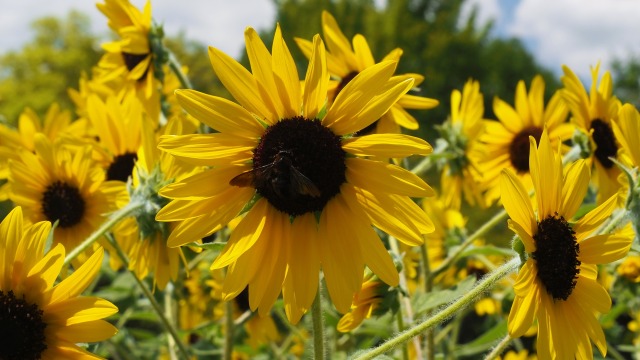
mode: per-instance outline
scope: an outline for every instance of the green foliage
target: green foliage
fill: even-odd
[[[8,122],[14,123],[25,107],[31,107],[37,114],[44,114],[51,103],[58,102],[63,109],[74,109],[66,93],[68,87],[77,87],[78,81],[82,72],[89,72],[92,66],[97,63],[100,56],[97,45],[97,37],[90,32],[90,24],[87,16],[72,10],[64,19],[49,17],[42,18],[31,23],[35,38],[20,50],[10,52],[0,57],[0,68],[4,70],[0,74],[0,115],[4,116]]]
[[[614,93],[624,102],[628,102],[640,108],[640,56],[632,56],[625,60],[617,59],[612,62],[612,74],[614,85]]]

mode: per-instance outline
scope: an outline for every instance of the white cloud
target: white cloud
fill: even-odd
[[[630,0],[555,0],[551,1],[529,0],[521,0],[507,29],[509,35],[520,37],[533,46],[532,50],[539,62],[557,73],[561,73],[561,65],[565,64],[584,79],[589,77],[589,68],[600,60],[604,69],[609,69],[611,61],[615,58],[624,58],[633,53],[640,53],[640,42],[637,37],[640,32],[640,1]]]
[[[477,24],[481,26],[490,21],[499,19],[503,16],[503,12],[499,5],[498,0],[467,0],[463,5],[461,12],[461,21],[466,21],[471,12],[471,10],[476,9],[477,13]]]

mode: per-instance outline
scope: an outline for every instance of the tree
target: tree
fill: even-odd
[[[614,60],[612,64],[612,74],[614,86],[614,93],[624,102],[628,102],[633,104],[637,107],[640,107],[640,57],[636,56],[632,56],[625,60],[619,59]]]
[[[30,107],[41,116],[53,102],[58,102],[63,109],[72,109],[72,103],[67,95],[67,88],[77,86],[81,73],[90,71],[91,67],[97,63],[100,55],[97,43],[97,37],[90,32],[89,17],[73,10],[63,19],[47,17],[34,21],[32,27],[36,36],[19,51],[12,51],[0,57],[0,68],[4,70],[0,74],[0,115],[4,116],[8,122],[14,123],[25,107]]]

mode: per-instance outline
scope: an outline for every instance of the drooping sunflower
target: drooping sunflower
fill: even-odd
[[[19,155],[19,160],[11,160],[9,178],[11,190],[10,198],[17,205],[23,207],[26,216],[31,222],[48,221],[52,222],[59,221],[54,233],[54,243],[62,243],[69,252],[74,248],[103,223],[106,214],[115,210],[117,198],[123,187],[112,182],[104,182],[105,172],[92,158],[92,148],[88,146],[80,148],[73,146],[65,146],[64,138],[52,143],[42,134],[36,134],[34,140],[34,152],[23,150]],[[86,259],[86,255],[77,257],[81,263]],[[96,243],[92,249],[98,249]]]
[[[349,332],[357,328],[366,319],[376,316],[387,314],[391,311],[395,312],[399,309],[398,295],[398,291],[390,291],[390,287],[378,278],[369,272],[366,273],[362,287],[354,296],[350,311],[344,315],[339,321],[337,325],[337,330],[341,332]]]
[[[160,104],[159,81],[155,80],[154,57],[150,41],[150,35],[152,28],[152,12],[150,0],[146,2],[142,12],[127,0],[105,0],[105,2],[96,4],[98,8],[108,19],[108,26],[119,35],[120,39],[101,45],[106,52],[99,62],[98,66],[106,71],[101,72],[104,81],[122,78],[126,79],[122,90],[135,93],[142,103],[150,117],[154,120],[159,120]]]
[[[612,123],[617,118],[620,102],[613,94],[613,86],[610,73],[606,71],[598,85],[599,64],[591,69],[592,81],[589,94],[579,78],[567,66],[563,66],[564,76],[560,77],[565,87],[560,91],[571,112],[571,117],[577,128],[588,136],[592,150],[590,155],[587,159],[590,166],[594,167],[594,182],[598,188],[598,204],[607,199],[618,190],[617,176],[621,173],[609,157],[615,157],[619,146],[615,138],[612,128]]]
[[[562,359],[577,358],[588,359],[593,358],[591,340],[604,356],[607,348],[604,334],[596,315],[609,312],[611,300],[606,290],[597,280],[597,264],[607,263],[624,257],[632,244],[633,234],[626,230],[610,234],[600,234],[594,233],[609,216],[616,206],[616,194],[575,222],[569,223],[584,199],[589,183],[589,167],[584,160],[579,160],[567,167],[564,173],[560,152],[553,148],[546,130],[541,136],[539,149],[534,138],[530,138],[530,167],[537,206],[537,215],[527,192],[517,176],[509,168],[503,171],[501,181],[502,201],[510,217],[509,226],[521,239],[528,258],[519,272],[514,288],[515,297],[508,319],[508,332],[513,337],[521,337],[536,319],[538,323],[538,356],[542,358],[555,358]]]
[[[498,98],[494,98],[493,107],[494,111],[499,121],[485,121],[485,130],[480,139],[482,143],[479,164],[480,172],[483,176],[483,188],[487,190],[485,197],[488,205],[500,198],[500,174],[503,168],[509,169],[518,176],[527,191],[531,190],[532,186],[529,165],[529,136],[533,136],[538,142],[545,126],[554,147],[559,144],[571,138],[574,130],[573,125],[566,122],[568,110],[559,93],[555,93],[545,107],[544,100],[544,79],[537,74],[533,79],[528,94],[526,89],[524,81],[519,81],[516,88],[515,99],[515,108]],[[561,146],[563,154],[569,150],[568,145]]]
[[[442,188],[442,196],[446,206],[460,210],[462,195],[470,205],[484,205],[484,200],[479,185],[481,178],[478,167],[478,139],[483,130],[484,124],[483,120],[484,112],[483,96],[478,81],[469,80],[464,86],[462,92],[456,89],[451,93],[451,118],[440,127],[441,136],[446,141],[448,150],[456,156],[447,160],[442,170],[441,180]]]
[[[141,280],[152,273],[154,280],[154,284],[160,289],[164,289],[168,282],[177,278],[180,262],[184,258],[181,248],[167,247],[167,238],[170,231],[177,224],[155,221],[156,212],[168,201],[158,195],[159,188],[175,180],[179,180],[195,172],[197,167],[182,163],[167,153],[161,153],[157,148],[158,139],[150,120],[146,119],[139,119],[142,125],[142,146],[137,153],[131,186],[132,193],[126,200],[135,197],[141,197],[145,199],[147,205],[133,217],[124,220],[114,232],[116,239],[128,256],[129,260],[129,267]],[[178,135],[194,133],[196,128],[195,124],[180,117],[174,117],[162,130],[162,134],[174,134]]]
[[[40,222],[30,225],[26,224],[20,207],[15,207],[0,224],[0,253],[3,260],[0,266],[0,332],[0,359],[101,359],[75,344],[102,341],[116,334],[117,329],[103,319],[119,311],[112,303],[100,298],[79,296],[93,281],[100,269],[103,255],[103,250],[97,251],[73,273],[59,283],[54,284],[63,266],[65,250],[60,243],[45,254],[45,246],[51,227],[51,222]]]
[[[366,39],[363,35],[358,34],[353,37],[353,47],[338,25],[334,17],[327,11],[322,12],[322,25],[324,38],[327,48],[327,65],[329,73],[334,80],[329,83],[328,92],[328,103],[334,102],[335,98],[355,76],[376,63]],[[400,133],[400,127],[412,130],[418,129],[419,125],[417,120],[404,109],[431,109],[438,105],[438,100],[414,95],[405,94],[377,121],[372,123],[367,127],[360,130],[358,134],[381,133]],[[298,45],[305,56],[310,59],[313,48],[311,41],[299,38],[294,38]],[[403,51],[398,47],[385,56],[382,61],[399,61]],[[414,86],[418,86],[425,78],[421,75],[412,73],[399,75],[398,79],[414,78]]]
[[[631,167],[640,167],[640,149],[637,145],[640,140],[640,114],[633,104],[624,104],[620,109],[617,119],[611,123],[613,132],[615,136],[616,142],[620,145],[617,156],[620,161],[625,165]]]
[[[294,61],[277,26],[271,54],[252,28],[245,30],[246,46],[253,74],[227,55],[214,48],[209,50],[214,71],[239,104],[220,98],[189,90],[177,91],[178,99],[187,112],[219,132],[212,134],[161,137],[159,148],[194,164],[216,167],[163,188],[159,194],[173,200],[156,215],[159,221],[183,221],[172,232],[168,241],[169,246],[178,246],[201,238],[221,229],[247,207],[251,207],[234,230],[225,248],[213,264],[213,268],[230,267],[222,290],[226,300],[235,297],[248,285],[250,307],[265,316],[282,290],[288,318],[295,323],[310,306],[316,295],[321,266],[331,298],[339,311],[348,312],[353,295],[360,289],[365,264],[390,286],[398,283],[397,270],[372,225],[411,245],[422,244],[422,235],[434,229],[430,220],[408,196],[430,196],[434,192],[423,180],[398,166],[365,158],[359,156],[403,157],[412,154],[428,154],[432,148],[423,140],[401,134],[379,134],[357,137],[350,135],[373,123],[413,86],[413,80],[389,81],[395,69],[395,62],[384,62],[366,69],[352,80],[329,107],[325,107],[329,79],[324,46],[319,36],[314,37],[313,52],[302,87]]]

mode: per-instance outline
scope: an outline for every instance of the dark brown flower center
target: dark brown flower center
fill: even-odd
[[[575,232],[564,218],[556,213],[554,216],[550,216],[538,223],[538,232],[533,236],[536,246],[536,251],[532,253],[532,258],[536,261],[538,273],[538,277],[548,293],[556,300],[567,300],[571,294],[576,285],[579,272],[579,267],[581,263],[578,259],[579,250],[579,246],[576,239]]]
[[[596,119],[591,121],[591,129],[593,129],[593,139],[596,144],[595,157],[607,170],[615,164],[608,158],[611,157],[615,158],[618,149],[613,132],[610,125],[600,119]]]
[[[0,359],[5,360],[30,360],[41,359],[42,354],[47,348],[45,333],[45,329],[47,325],[43,320],[43,311],[35,304],[28,303],[24,298],[16,298],[12,290],[7,293],[0,291]]]
[[[126,182],[131,175],[137,158],[137,153],[126,153],[116,156],[107,170],[107,180],[117,180],[121,181]]]
[[[529,155],[530,149],[529,136],[533,136],[535,140],[539,143],[543,130],[542,128],[531,126],[522,130],[517,134],[515,136],[509,146],[510,161],[518,173],[529,173]]]
[[[85,210],[85,202],[77,187],[61,181],[56,181],[48,186],[45,191],[41,200],[42,212],[49,221],[54,222],[59,220],[59,227],[64,228],[74,226],[82,220]]]
[[[346,181],[345,153],[341,146],[341,139],[317,119],[311,120],[301,117],[296,117],[283,120],[267,128],[254,152],[253,161],[254,186],[259,194],[264,197],[277,209],[292,216],[297,216],[310,212],[321,211],[329,200],[339,193],[341,184]]]
[[[122,55],[126,66],[129,71],[131,71],[139,64],[149,55],[147,54],[134,54],[123,52],[122,51]],[[144,79],[149,71],[149,67],[147,67],[147,68],[141,77],[137,79],[136,80],[140,81]]]

